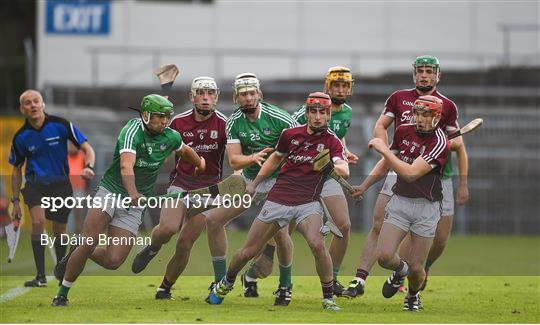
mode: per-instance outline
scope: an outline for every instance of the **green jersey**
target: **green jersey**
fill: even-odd
[[[112,163],[106,171],[99,185],[104,187],[111,192],[127,196],[128,194],[123,185],[120,170],[120,155],[124,152],[134,153],[136,157],[134,168],[135,182],[137,190],[142,194],[146,196],[152,195],[154,185],[164,160],[174,151],[180,150],[183,145],[181,135],[176,131],[167,127],[161,134],[153,136],[146,132],[140,118],[136,118],[129,121],[123,128],[119,134],[115,149]]]
[[[278,107],[265,102],[261,102],[259,115],[254,122],[250,122],[244,113],[243,114],[238,107],[229,118],[226,125],[227,139],[227,143],[240,143],[243,155],[250,155],[266,148],[275,148],[283,130],[297,125],[289,113]],[[261,168],[258,164],[254,164],[242,170],[243,175],[250,179],[254,179]],[[269,177],[276,177],[279,171],[279,167],[277,170]]]
[[[452,152],[450,152],[449,155],[447,164],[445,165],[443,170],[442,179],[447,179],[452,177],[454,173],[453,170],[453,168],[451,160],[452,156]]]
[[[329,124],[329,128],[336,134],[339,139],[343,139],[345,136],[351,124],[352,116],[352,110],[350,106],[344,103],[339,111],[332,111],[330,120]],[[301,106],[292,116],[299,124],[306,124],[307,122],[305,111],[305,106]]]

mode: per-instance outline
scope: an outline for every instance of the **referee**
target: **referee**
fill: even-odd
[[[59,197],[64,198],[72,196],[72,188],[69,179],[69,169],[67,157],[67,140],[71,142],[85,153],[85,167],[81,173],[84,178],[89,179],[94,176],[94,166],[95,156],[94,151],[83,134],[70,122],[62,118],[46,114],[44,110],[45,106],[42,96],[38,91],[29,89],[23,92],[20,97],[20,112],[26,118],[24,124],[16,133],[12,141],[9,163],[13,165],[12,176],[12,188],[13,196],[10,201],[13,203],[12,218],[21,219],[20,195],[21,191],[30,212],[32,223],[31,241],[37,272],[36,278],[24,283],[25,287],[43,287],[47,285],[45,274],[44,247],[40,241],[40,237],[44,230],[45,218],[53,221],[53,234],[57,239],[54,244],[57,262],[62,259],[66,251],[66,245],[61,245],[59,238],[61,234],[65,234],[67,221],[70,209],[63,207],[54,212],[41,207],[41,197]],[[25,187],[21,190],[22,180],[22,167],[26,161],[25,176],[26,181]]]

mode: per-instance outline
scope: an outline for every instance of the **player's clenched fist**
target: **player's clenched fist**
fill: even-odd
[[[374,138],[369,141],[368,146],[369,149],[374,149],[379,152],[380,152],[385,148],[387,148],[387,146],[384,142],[384,141],[379,138]]]
[[[354,190],[355,191],[349,192],[350,196],[357,200],[362,200],[363,198],[363,193],[365,192],[366,188],[362,186],[353,186]]]
[[[197,175],[198,175],[204,172],[206,168],[206,164],[205,160],[201,155],[199,165],[195,167],[195,171],[194,174]]]

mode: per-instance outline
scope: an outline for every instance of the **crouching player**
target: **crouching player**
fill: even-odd
[[[375,149],[383,157],[373,169],[365,183],[369,186],[373,184],[369,179],[376,180],[378,175],[385,175],[391,168],[398,175],[396,183],[392,189],[394,194],[387,205],[383,224],[377,244],[376,254],[379,265],[394,272],[383,285],[382,295],[387,298],[393,297],[407,276],[409,282],[409,286],[403,309],[411,311],[419,311],[419,291],[425,276],[424,268],[441,212],[442,189],[441,182],[442,169],[447,161],[450,148],[450,143],[443,131],[438,126],[441,116],[443,101],[435,96],[426,95],[420,97],[414,102],[412,123],[400,125],[396,130],[390,148],[379,138],[372,139],[368,146]],[[401,259],[397,252],[399,245],[410,230],[411,234],[411,252],[408,261]],[[353,193],[353,197],[360,197],[363,190],[357,187],[357,191]]]
[[[285,161],[263,207],[261,212],[254,221],[249,231],[244,246],[236,252],[230,264],[226,275],[211,291],[207,301],[211,304],[220,304],[227,293],[231,291],[238,274],[245,265],[262,250],[266,242],[280,230],[294,220],[298,230],[305,238],[313,253],[323,292],[323,309],[328,310],[339,310],[333,299],[333,279],[331,258],[319,231],[322,225],[322,208],[318,200],[326,177],[325,173],[313,171],[312,160],[326,148],[330,150],[332,160],[335,164],[335,171],[346,178],[349,173],[348,165],[344,157],[343,145],[334,133],[328,130],[331,103],[330,96],[321,92],[309,94],[306,105],[307,124],[284,130],[280,137],[275,151],[262,166],[255,179],[245,190],[249,193],[255,193],[257,186],[273,173],[280,164]]]
[[[105,173],[94,196],[94,203],[98,197],[106,205],[89,209],[83,228],[82,237],[77,248],[71,251],[55,267],[55,276],[63,281],[56,296],[53,300],[52,306],[66,306],[68,302],[68,292],[75,281],[82,272],[89,258],[106,269],[117,269],[126,259],[134,243],[133,237],[137,235],[144,209],[139,206],[145,202],[145,196],[150,196],[161,166],[172,151],[196,166],[196,172],[204,171],[205,163],[190,147],[183,144],[180,134],[168,127],[173,111],[173,103],[159,95],[149,95],[143,98],[140,109],[141,117],[130,120],[121,131],[117,141],[112,163]],[[182,216],[186,209],[183,203],[179,201],[172,203],[167,200],[167,205],[161,209],[161,218],[166,215]],[[99,235],[105,231],[109,237],[122,244],[96,248],[99,241]],[[110,196],[120,198],[131,197],[131,207],[119,206],[118,202],[111,202]]]

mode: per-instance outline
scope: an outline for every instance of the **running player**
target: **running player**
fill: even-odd
[[[441,181],[441,176],[450,151],[450,142],[438,126],[443,110],[443,101],[435,96],[425,95],[415,100],[412,110],[412,122],[399,125],[395,131],[391,148],[380,137],[370,140],[369,147],[378,151],[382,157],[373,169],[368,178],[387,173],[390,168],[397,173],[397,180],[392,189],[393,194],[386,208],[386,213],[377,244],[376,253],[379,266],[394,271],[389,279],[383,283],[382,293],[385,298],[390,298],[396,293],[407,276],[409,281],[409,287],[403,309],[410,311],[419,311],[419,299],[418,294],[425,276],[424,267],[441,214],[441,202],[443,197]],[[411,235],[411,249],[406,261],[397,254],[399,246],[409,231]],[[363,189],[359,188],[352,197],[362,196]]]
[[[46,287],[44,247],[41,243],[41,236],[44,230],[45,219],[51,220],[53,225],[53,233],[56,238],[54,245],[57,263],[64,257],[66,250],[66,245],[61,242],[60,236],[66,233],[66,226],[70,209],[62,207],[55,211],[41,207],[41,198],[46,197],[56,197],[64,199],[72,195],[72,188],[69,178],[69,169],[67,157],[68,140],[85,153],[85,166],[81,173],[86,179],[93,178],[94,152],[87,140],[77,127],[70,122],[62,118],[46,114],[44,110],[45,104],[41,95],[38,91],[30,89],[23,92],[20,97],[20,112],[26,118],[25,123],[16,133],[12,141],[9,163],[13,165],[12,176],[12,191],[13,195],[11,201],[13,205],[12,215],[13,219],[20,219],[22,215],[20,204],[20,196],[21,192],[30,211],[32,226],[31,239],[32,247],[37,274],[35,278],[24,283],[25,287]],[[21,191],[22,179],[22,167],[26,161],[25,176],[26,182],[24,187]]]
[[[295,122],[287,112],[271,104],[262,101],[262,93],[259,80],[254,73],[243,73],[236,76],[233,87],[234,93],[234,102],[239,106],[227,120],[227,152],[229,163],[234,170],[242,170],[242,175],[247,183],[251,183],[269,154],[273,151],[283,130],[295,126]],[[211,253],[214,264],[225,265],[225,260],[227,249],[227,239],[222,229],[227,223],[237,217],[250,206],[243,206],[239,208],[219,208],[211,210],[206,217],[209,243]],[[280,272],[280,277],[278,289],[275,293],[275,305],[289,305],[291,298],[292,283],[291,276],[293,243],[286,229],[282,229],[275,236]],[[252,201],[257,207],[262,202],[275,182],[277,170],[258,186],[257,191],[254,195]],[[256,278],[249,276],[249,270],[242,278],[245,297],[258,297]]]
[[[181,192],[209,186],[218,183],[222,176],[224,153],[227,140],[225,131],[226,117],[215,109],[219,95],[219,90],[214,78],[202,76],[192,80],[189,98],[193,108],[174,117],[171,122],[169,127],[181,134],[184,142],[194,150],[197,154],[205,159],[206,165],[205,171],[194,177],[194,166],[176,156],[175,169],[170,173],[171,181],[168,193]],[[167,265],[165,275],[155,295],[156,299],[172,299],[170,291],[172,287],[184,270],[189,260],[191,249],[205,227],[205,216],[208,212],[206,211],[189,217],[185,220],[178,237],[174,254]],[[222,270],[215,270],[216,277],[224,275],[225,265]],[[142,271],[139,267],[136,271]]]
[[[410,123],[412,116],[411,107],[416,99],[424,95],[431,95],[441,99],[444,103],[439,127],[448,134],[456,132],[459,128],[457,120],[458,114],[456,104],[440,93],[436,88],[440,78],[440,67],[439,60],[433,56],[424,55],[416,58],[413,64],[413,79],[415,83],[415,88],[396,91],[387,99],[383,112],[376,123],[373,131],[374,137],[382,139],[386,144],[388,140],[387,129],[394,123],[395,128],[404,123]],[[343,294],[349,297],[355,297],[363,294],[366,280],[375,261],[375,249],[383,220],[384,209],[393,194],[391,190],[396,181],[396,175],[391,171],[388,175],[375,204],[372,227],[363,246],[359,265],[355,276]],[[451,230],[453,210],[453,198],[451,176],[451,165],[447,164],[444,169],[443,178],[443,213],[438,226],[433,245],[427,262],[429,266],[439,256],[447,241]],[[452,150],[458,151],[459,169],[461,175],[458,190],[458,203],[463,204],[468,199],[467,180],[468,167],[466,151],[461,136],[452,140]],[[366,189],[372,185],[366,179],[360,187]],[[403,256],[408,255],[402,250]],[[404,248],[409,246],[406,242]]]
[[[184,159],[196,166],[195,172],[202,172],[205,166],[204,161],[188,146],[183,145],[181,135],[167,126],[173,112],[173,104],[163,96],[153,94],[144,97],[140,107],[141,117],[130,120],[121,131],[116,144],[113,161],[103,176],[93,202],[98,206],[89,209],[83,229],[82,236],[76,249],[70,251],[55,269],[55,275],[63,280],[57,295],[52,302],[52,306],[66,306],[68,293],[74,282],[82,272],[88,258],[107,269],[117,269],[124,261],[132,248],[133,240],[128,239],[136,236],[142,219],[145,197],[152,195],[154,185],[161,166],[170,153],[175,152]],[[161,209],[160,220],[173,218],[179,220],[177,227],[180,225],[186,209],[182,202],[168,204]],[[121,244],[96,248],[101,232],[106,232],[108,237]],[[130,207],[121,206],[118,201],[122,201],[119,196],[131,199]],[[111,197],[118,199],[111,201]]]
[[[298,230],[305,238],[313,253],[323,292],[323,309],[336,311],[340,309],[333,300],[332,261],[319,231],[322,225],[322,208],[318,199],[325,180],[325,174],[313,170],[312,161],[323,149],[329,149],[337,173],[347,178],[349,171],[342,144],[335,134],[329,130],[327,125],[330,118],[330,97],[321,91],[309,95],[306,105],[307,124],[284,130],[281,135],[275,151],[263,165],[253,182],[245,189],[249,193],[255,193],[259,186],[278,169],[279,174],[260,213],[251,226],[244,246],[236,252],[230,264],[226,275],[212,290],[209,297],[209,304],[221,304],[227,293],[231,291],[238,274],[248,261],[258,254],[268,240],[281,229],[287,229],[287,225],[294,219]],[[282,168],[278,168],[284,162]]]
[[[351,124],[352,114],[352,109],[346,102],[347,98],[352,95],[354,81],[350,69],[342,66],[330,67],[327,73],[324,88],[324,92],[330,96],[332,103],[332,112],[329,127],[341,140],[345,149],[345,154],[349,163],[354,164],[358,163],[358,157],[349,151],[346,145],[345,136]],[[343,235],[342,239],[334,235],[329,250],[332,259],[334,292],[335,296],[341,296],[344,288],[337,279],[341,264],[347,249],[349,238],[351,225],[347,201],[341,187],[337,181],[329,177],[324,185],[321,194],[323,201],[336,225]],[[306,124],[305,105],[292,114],[296,121],[301,124]]]

